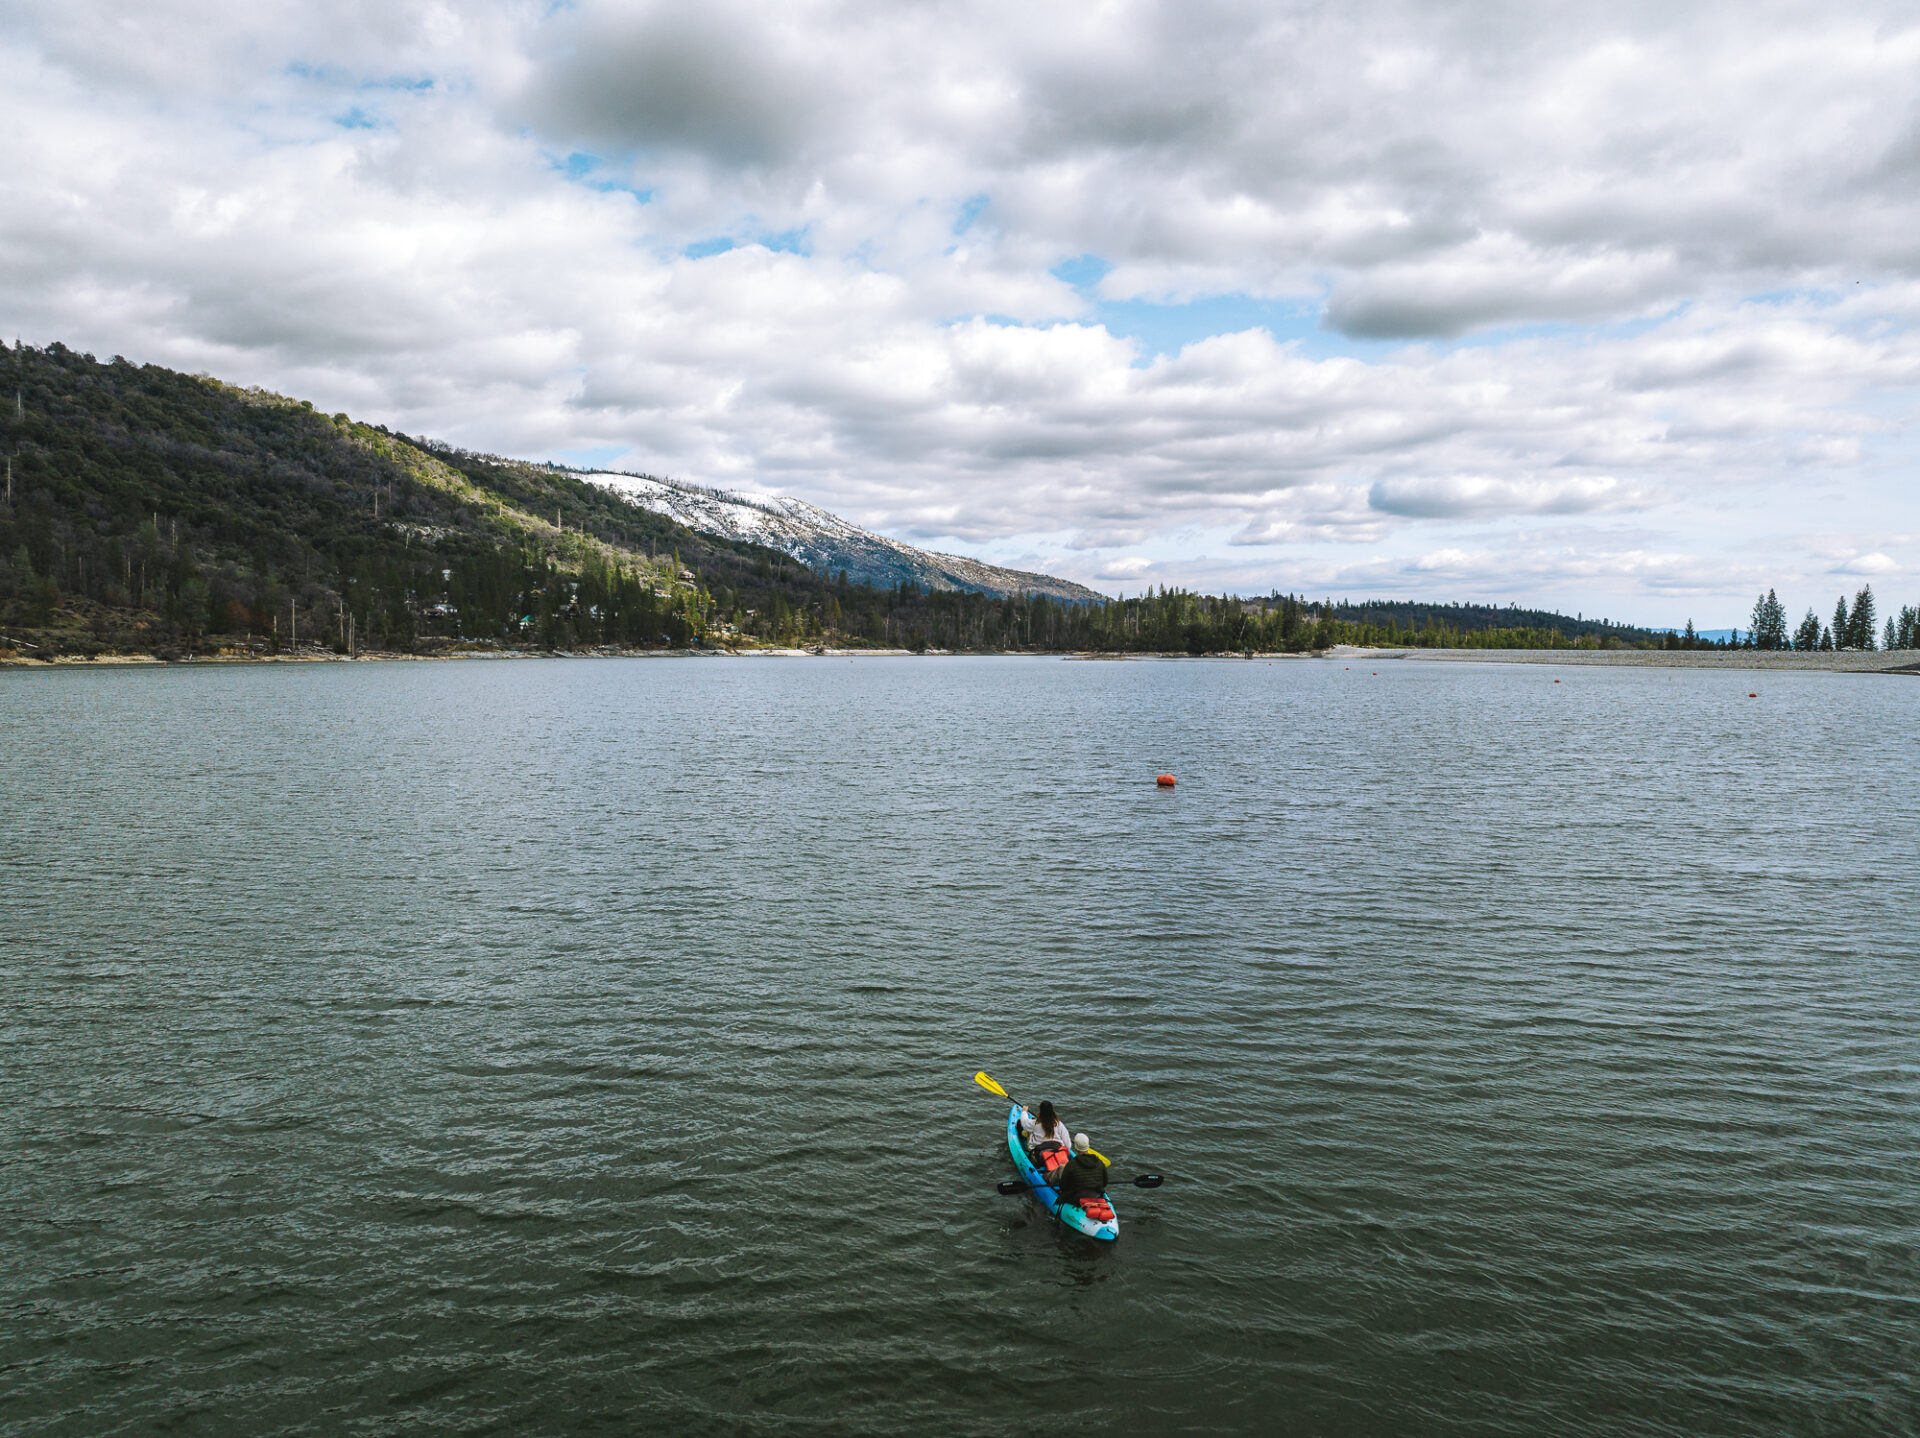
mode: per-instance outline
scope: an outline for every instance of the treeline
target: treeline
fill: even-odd
[[[1584,626],[1572,633],[1559,624],[1499,622],[1522,615],[1533,620],[1565,618],[1490,608],[1369,602],[1357,605],[1278,594],[1252,600],[1163,589],[1143,596],[1080,607],[1080,641],[1069,647],[1096,652],[1305,652],[1344,644],[1371,647],[1494,648],[1600,648],[1605,641],[1605,625]],[[1609,636],[1620,648],[1629,643],[1623,631]]]
[[[55,344],[43,350],[16,346],[0,365],[0,444],[6,455],[0,502],[0,646],[30,655],[131,649],[170,655],[226,646],[415,649],[452,640],[576,647],[592,644],[690,644],[706,632],[709,601],[671,557],[614,547],[474,486],[456,471],[387,432],[281,398],[118,358],[104,364]]]
[[[1886,619],[1884,630],[1876,634],[1877,601],[1870,585],[1863,585],[1856,593],[1850,607],[1844,593],[1838,598],[1830,623],[1824,623],[1812,607],[1789,633],[1787,611],[1772,588],[1756,599],[1743,647],[1765,650],[1829,651],[1844,650],[1911,650],[1920,647],[1920,606],[1908,605]]]
[[[1338,645],[1455,648],[1575,648],[1630,647],[1625,630],[1569,634],[1557,626],[1492,624],[1464,629],[1444,620],[1445,606],[1426,606],[1423,622],[1403,627],[1394,613],[1375,618],[1366,606],[1341,606],[1291,595],[1249,599],[1164,588],[1136,597],[1080,605],[1032,595],[1005,598],[965,592],[928,590],[909,584],[883,591],[817,576],[811,583],[795,577],[782,593],[750,595],[719,584],[712,589],[716,632],[723,640],[738,637],[788,645],[847,644],[970,652],[1218,653],[1311,651]],[[1657,643],[1657,636],[1641,632],[1641,643]]]
[[[608,646],[841,645],[972,652],[1300,652],[1338,645],[1469,648],[1703,647],[1704,639],[1514,607],[1206,595],[1167,587],[1129,598],[1090,603],[849,583],[766,547],[699,534],[556,467],[473,454],[317,412],[308,404],[117,358],[103,363],[57,344],[0,351],[0,441],[6,480],[0,495],[0,650],[36,656],[135,650],[169,656],[231,648],[424,651],[479,643],[566,650]],[[1840,647],[1872,646],[1873,598],[1863,589],[1832,627]],[[1907,609],[1888,628],[1888,643],[1913,644],[1916,615]],[[1754,635],[1775,636],[1775,600]]]
[[[1569,641],[1591,639],[1602,646],[1640,647],[1660,643],[1661,633],[1603,618],[1588,620],[1582,614],[1570,617],[1552,611],[1524,609],[1516,605],[1501,606],[1395,600],[1338,601],[1327,599],[1315,609],[1338,621],[1385,633],[1390,628],[1402,633],[1435,629],[1464,635],[1505,630],[1517,634],[1553,630]],[[1272,606],[1283,602],[1283,597],[1276,594],[1264,602]]]

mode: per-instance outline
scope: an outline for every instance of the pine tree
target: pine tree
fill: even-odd
[[[1832,622],[1831,632],[1832,648],[1843,649],[1847,647],[1851,632],[1849,614],[1845,597],[1843,594],[1837,603]]]
[[[1876,614],[1876,603],[1870,585],[1863,585],[1856,595],[1850,621],[1848,648],[1871,651],[1876,648],[1875,620]]]
[[[1788,645],[1785,609],[1774,591],[1770,590],[1757,599],[1751,617],[1751,646],[1756,649],[1769,650],[1786,649]]]
[[[1821,624],[1814,610],[1810,607],[1794,634],[1794,648],[1804,652],[1816,651],[1820,646]]]
[[[1920,606],[1904,606],[1900,609],[1895,648],[1903,650],[1910,650],[1920,646]]]

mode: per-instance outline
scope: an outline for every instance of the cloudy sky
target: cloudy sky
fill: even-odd
[[[1646,623],[1742,624],[1757,589],[1773,584],[1795,614],[1870,580],[1886,605],[1920,601],[1920,329],[1920,22],[1911,4],[1691,3],[1073,3],[417,3],[413,0],[9,0],[0,17],[0,324],[11,335],[218,374],[469,447],[799,495],[894,536],[1136,593],[1148,583],[1539,603]]]

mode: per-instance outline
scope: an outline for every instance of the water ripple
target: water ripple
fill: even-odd
[[[1920,1044],[1918,685],[1857,675],[1776,675],[1756,708],[1736,675],[1595,670],[1573,691],[1528,666],[1387,666],[1361,683],[1335,665],[931,660],[585,663],[0,673],[1,1117],[15,1160],[0,1172],[0,1432],[457,1432],[1004,1433],[1042,1417],[1169,1433],[1890,1433],[1920,1431]],[[1024,1097],[1051,1097],[1125,1172],[1164,1172],[1165,1188],[1117,1193],[1126,1236],[1098,1253],[996,1190],[1003,1113],[968,1081],[983,1066]]]

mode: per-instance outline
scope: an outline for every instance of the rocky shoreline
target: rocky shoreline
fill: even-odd
[[[271,664],[336,664],[378,662],[443,662],[455,660],[521,660],[551,658],[694,658],[906,656],[914,652],[901,648],[864,649],[755,647],[644,648],[601,645],[592,649],[566,650],[491,647],[449,648],[423,652],[361,651],[349,656],[318,647],[274,652],[233,647],[207,652],[163,656],[144,652],[109,652],[53,655],[43,659],[0,648],[0,668],[33,669],[144,666],[148,667]]]
[[[1836,652],[1531,649],[1370,649],[1338,645],[1329,651],[1215,654],[1071,652],[1026,655],[1085,661],[1115,661],[1212,659],[1309,661],[1346,659],[1373,662],[1536,664],[1588,667],[1679,668],[1758,672],[1834,672],[1920,675],[1920,651],[1844,651]],[[56,655],[44,659],[0,649],[0,668],[33,669],[88,667],[247,664],[288,664],[536,659],[561,657],[608,658],[901,657],[915,652],[900,648],[871,649],[770,647],[649,649],[603,646],[590,649],[557,651],[528,648],[454,647],[428,652],[361,651],[350,657],[319,647],[274,652],[232,647],[206,653],[164,657],[140,652]],[[952,651],[926,650],[922,657],[954,657]]]

